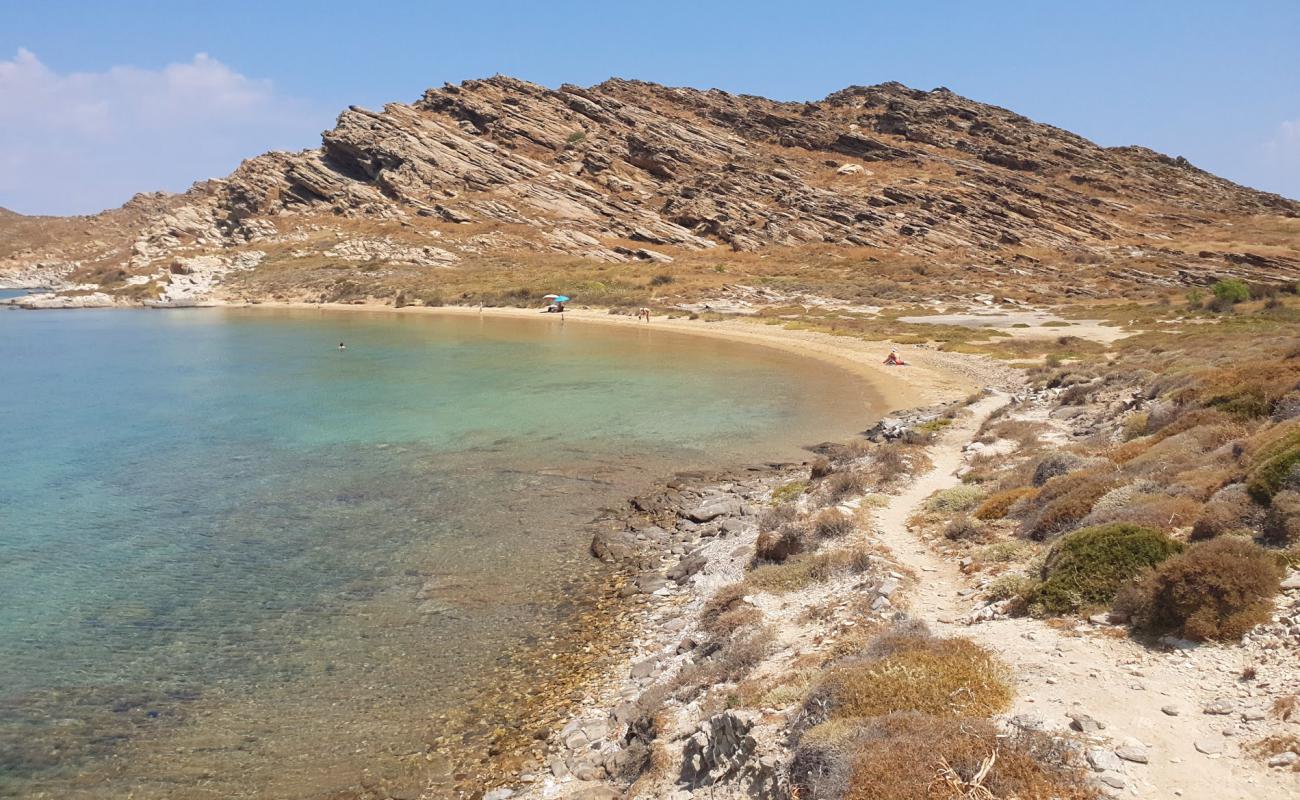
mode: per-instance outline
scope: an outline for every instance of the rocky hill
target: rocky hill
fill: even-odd
[[[429,89],[415,104],[389,104],[380,113],[351,106],[315,150],[252,157],[227,178],[198,184],[182,195],[139,195],[122,208],[91,217],[58,219],[0,215],[0,281],[72,285],[145,299],[184,301],[232,288],[247,294],[321,291],[323,264],[336,282],[343,267],[354,290],[382,297],[416,284],[472,287],[465,275],[485,265],[597,262],[700,263],[752,251],[791,261],[831,250],[854,256],[866,271],[892,259],[1039,277],[1044,292],[1066,285],[1124,286],[1207,282],[1225,274],[1276,282],[1300,279],[1300,203],[1237,185],[1176,159],[1139,147],[1104,148],[1069,132],[940,89],[920,92],[895,83],[845,89],[816,102],[794,103],[616,79],[588,88],[566,85],[554,90],[506,76]]]

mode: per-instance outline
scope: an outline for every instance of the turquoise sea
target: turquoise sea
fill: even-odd
[[[257,309],[0,311],[0,796],[78,798],[348,797],[378,779],[418,784],[447,779],[438,760],[424,757],[438,737],[471,739],[519,654],[562,640],[605,573],[587,554],[592,517],[674,471],[801,455],[797,446],[859,431],[871,422],[871,400],[853,378],[796,355],[653,330],[625,330],[553,320]]]

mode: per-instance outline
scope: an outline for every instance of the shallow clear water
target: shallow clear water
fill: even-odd
[[[628,331],[556,322],[370,313],[213,310],[0,313],[0,795],[77,797],[322,797],[360,785],[364,775],[391,774],[416,783],[432,778],[422,754],[435,736],[472,735],[514,654],[564,636],[603,571],[586,553],[592,516],[671,471],[798,454],[796,446],[865,428],[871,409],[853,380],[793,355],[650,330]]]

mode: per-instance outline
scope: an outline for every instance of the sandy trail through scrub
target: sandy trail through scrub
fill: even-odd
[[[1011,715],[1028,715],[1043,721],[1045,731],[1067,728],[1071,713],[1087,714],[1107,726],[1098,736],[1110,741],[1107,750],[1139,743],[1146,748],[1149,764],[1123,762],[1124,795],[1192,800],[1249,800],[1300,796],[1300,780],[1290,771],[1272,770],[1240,751],[1244,736],[1225,737],[1221,729],[1251,707],[1236,680],[1244,665],[1243,656],[1228,647],[1204,646],[1191,651],[1157,652],[1090,626],[1060,628],[1032,618],[1010,618],[967,625],[962,618],[972,609],[973,587],[954,562],[935,553],[907,525],[930,493],[959,484],[955,473],[964,461],[963,445],[971,441],[986,418],[1009,399],[997,393],[971,406],[971,414],[958,420],[932,448],[933,468],[875,513],[876,537],[919,579],[911,597],[911,613],[925,621],[940,636],[966,636],[1000,654],[1015,672],[1016,697]],[[1231,716],[1206,715],[1202,709],[1220,697],[1233,698],[1235,710]],[[1195,744],[1223,749],[1221,754],[1205,755]],[[1180,714],[1171,717],[1161,709],[1176,705]]]

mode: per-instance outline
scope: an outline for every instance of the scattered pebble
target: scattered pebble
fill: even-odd
[[[1223,752],[1224,746],[1222,739],[1207,738],[1194,741],[1194,746],[1197,751],[1203,754],[1211,756],[1218,755]]]
[[[1126,746],[1116,749],[1115,754],[1121,759],[1134,763],[1145,764],[1149,763],[1149,757],[1146,749],[1142,747],[1132,746]]]
[[[1288,751],[1271,756],[1267,763],[1269,767],[1288,767],[1300,762],[1300,754]]]

